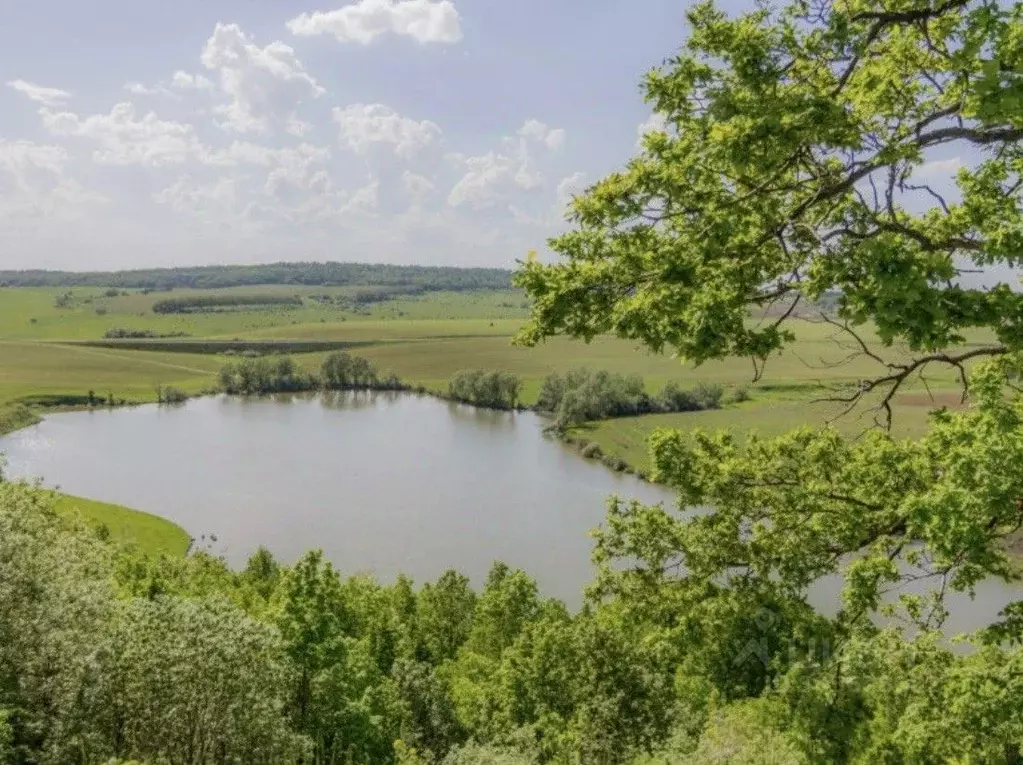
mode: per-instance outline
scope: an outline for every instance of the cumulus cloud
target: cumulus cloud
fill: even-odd
[[[291,124],[295,109],[304,99],[320,97],[325,91],[305,69],[292,48],[278,41],[261,48],[235,24],[218,23],[202,52],[201,61],[206,68],[218,74],[220,90],[229,100],[215,109],[222,119],[219,125],[225,130],[243,133],[270,133],[278,126]]]
[[[664,116],[658,113],[653,113],[646,120],[637,127],[637,132],[636,149],[643,149],[643,140],[646,135],[652,132],[667,131],[667,122]]]
[[[0,139],[0,168],[20,179],[24,177],[26,171],[35,168],[59,175],[62,171],[68,157],[66,149],[53,145],[45,145],[23,140],[11,141]]]
[[[527,191],[539,188],[543,185],[543,176],[532,166],[527,157],[514,157],[492,151],[484,155],[464,158],[467,171],[449,192],[448,203],[454,207],[469,206],[477,209],[490,208],[507,195],[520,191]]]
[[[469,157],[454,154],[449,156],[456,164],[464,167],[465,173],[449,192],[448,203],[454,207],[468,206],[479,209],[492,207],[499,202],[521,193],[537,190],[544,186],[544,177],[537,167],[532,152],[532,146],[538,143],[553,151],[561,147],[564,143],[566,134],[563,129],[553,129],[537,119],[529,119],[514,134],[503,139],[504,149],[477,156]],[[521,222],[524,218],[519,207],[510,210],[515,218]]]
[[[448,0],[360,0],[335,10],[304,13],[286,23],[288,28],[294,35],[307,36],[326,34],[334,36],[339,42],[368,44],[384,34],[392,34],[410,37],[420,43],[456,43],[462,39],[462,34],[459,14],[453,3]]]
[[[214,83],[203,75],[199,74],[195,75],[179,70],[173,74],[171,81],[172,87],[183,90],[208,90],[213,89]]]
[[[416,202],[420,201],[434,190],[434,184],[424,176],[405,170],[402,175],[402,184],[405,191]]]
[[[573,198],[579,194],[585,189],[587,181],[587,175],[582,172],[577,172],[562,179],[557,186],[557,203],[559,210],[563,210],[569,205]]]
[[[154,87],[150,87],[138,82],[129,82],[124,85],[124,90],[134,95],[153,95],[163,93],[167,93],[166,89],[159,86]]]
[[[190,175],[183,175],[172,185],[154,194],[153,199],[158,203],[168,205],[178,212],[202,216],[233,214],[237,198],[237,191],[235,181],[229,178],[222,178],[212,182],[202,182]]]
[[[21,93],[34,102],[50,107],[54,107],[63,103],[71,94],[64,90],[56,88],[46,87],[31,83],[21,79],[17,79],[7,82],[8,86]]]
[[[91,206],[107,201],[102,195],[85,189],[75,179],[65,177],[65,171],[69,158],[65,148],[23,140],[11,141],[0,139],[0,219],[6,223],[6,234],[12,234],[15,229],[25,231],[55,220],[66,222],[84,220]]]
[[[517,131],[517,135],[527,139],[535,140],[544,144],[551,150],[557,150],[564,144],[566,137],[566,131],[563,129],[552,129],[544,123],[535,119],[531,119],[526,121],[522,127]]]
[[[114,106],[109,114],[92,115],[85,118],[70,112],[56,112],[44,109],[42,113],[43,125],[53,135],[82,137],[96,141],[101,145],[92,156],[100,164],[158,166],[182,163],[191,158],[201,158],[207,153],[197,138],[192,125],[159,119],[153,111],[139,117],[132,103],[123,102]]]
[[[406,159],[413,156],[425,148],[440,142],[442,132],[438,125],[428,120],[417,120],[403,116],[383,104],[354,104],[347,107],[333,109],[333,118],[339,128],[339,139],[341,144],[359,153],[365,153],[374,145],[392,146],[394,153]]]

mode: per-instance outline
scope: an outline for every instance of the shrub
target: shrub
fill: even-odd
[[[378,373],[371,361],[361,357],[353,356],[345,351],[329,354],[324,360],[321,367],[321,375],[324,387],[335,390],[369,388],[376,387],[378,380]],[[392,381],[397,378],[392,372],[391,377]]]
[[[187,393],[180,389],[172,386],[162,386],[157,389],[158,401],[161,403],[180,403],[186,401],[189,397]]]
[[[751,397],[749,389],[745,386],[738,386],[731,392],[730,401],[733,403],[741,403],[750,400]]]
[[[583,422],[611,417],[649,413],[655,409],[654,403],[646,393],[642,378],[635,376],[627,376],[601,371],[593,371],[585,368],[571,371],[562,376],[555,373],[545,378],[538,396],[537,409],[554,414],[556,427],[563,428]]]
[[[701,409],[719,409],[723,398],[724,390],[720,384],[714,383],[705,383],[701,382],[697,386],[694,392]]]
[[[581,455],[586,458],[597,458],[602,456],[602,450],[599,444],[593,441],[591,441],[584,444],[580,451]]]
[[[521,387],[521,381],[517,376],[506,372],[486,372],[482,370],[463,370],[453,375],[448,385],[448,395],[451,399],[479,406],[501,409],[512,409],[517,405]]]
[[[319,386],[315,377],[301,371],[290,357],[280,357],[275,359],[261,358],[246,358],[234,363],[229,363],[222,368],[219,375],[220,388],[225,392],[233,394],[260,394],[278,392],[293,392],[311,390]]]
[[[702,407],[695,392],[683,389],[677,382],[671,381],[665,385],[659,397],[659,402],[664,410],[670,412],[676,412],[699,411]]]

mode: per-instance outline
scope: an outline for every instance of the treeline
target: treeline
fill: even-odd
[[[189,333],[183,331],[161,332],[150,330],[123,328],[111,328],[106,331],[103,337],[106,339],[165,339],[190,337]]]
[[[446,290],[507,289],[511,287],[511,272],[505,269],[485,268],[466,268],[331,262],[297,262],[257,265],[217,266],[136,270],[109,272],[71,272],[38,270],[0,271],[0,286],[27,287],[71,287],[80,286],[160,290],[178,288],[218,288],[278,284],[336,286],[349,285],[384,285],[417,286],[431,290]]]
[[[226,364],[219,373],[219,386],[222,391],[231,394],[263,394],[283,392],[297,392],[321,389],[334,390],[365,389],[392,390],[406,390],[410,388],[392,373],[381,376],[372,362],[345,352],[329,354],[323,361],[318,375],[301,369],[294,359],[286,356],[268,357],[250,357]]]
[[[513,409],[518,406],[522,385],[521,380],[513,374],[507,372],[476,370],[458,371],[449,381],[447,391],[448,398],[457,401],[481,407],[500,409]]]
[[[214,295],[194,296],[165,299],[154,302],[152,309],[154,313],[163,314],[186,313],[209,311],[242,307],[264,306],[269,307],[297,307],[302,305],[302,299],[298,296],[267,294],[233,295]]]
[[[564,374],[552,373],[544,379],[537,399],[536,410],[553,415],[555,427],[561,429],[589,421],[625,416],[630,416],[660,412],[681,412],[720,408],[725,390],[720,385],[700,383],[690,391],[671,381],[667,384],[659,395],[652,396],[646,392],[644,380],[639,376],[618,374],[606,371],[581,368]]]

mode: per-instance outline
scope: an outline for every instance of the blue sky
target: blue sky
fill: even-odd
[[[0,248],[0,267],[81,269],[302,259],[321,259],[509,266],[561,227],[563,204],[572,192],[624,162],[635,152],[638,127],[651,116],[638,90],[643,73],[678,48],[685,35],[684,4],[667,0],[362,0],[346,4],[338,0],[130,2],[126,0],[0,0]]]

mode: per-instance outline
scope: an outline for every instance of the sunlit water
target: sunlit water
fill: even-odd
[[[675,497],[667,489],[609,471],[543,434],[543,420],[531,413],[493,412],[405,394],[347,393],[323,396],[256,398],[203,397],[184,404],[59,414],[0,439],[10,475],[40,479],[67,492],[149,511],[177,522],[203,546],[238,566],[261,544],[283,561],[292,562],[309,548],[320,548],[343,573],[367,572],[389,582],[401,571],[421,582],[437,578],[446,568],[458,568],[479,585],[496,559],[534,575],[544,593],[578,606],[582,588],[592,579],[590,530],[602,522],[609,495],[672,506]],[[947,631],[955,634],[990,622],[1006,603],[1023,597],[1020,587],[990,580],[982,584],[975,599],[954,595]],[[810,599],[825,614],[838,610],[838,576],[820,581]]]

